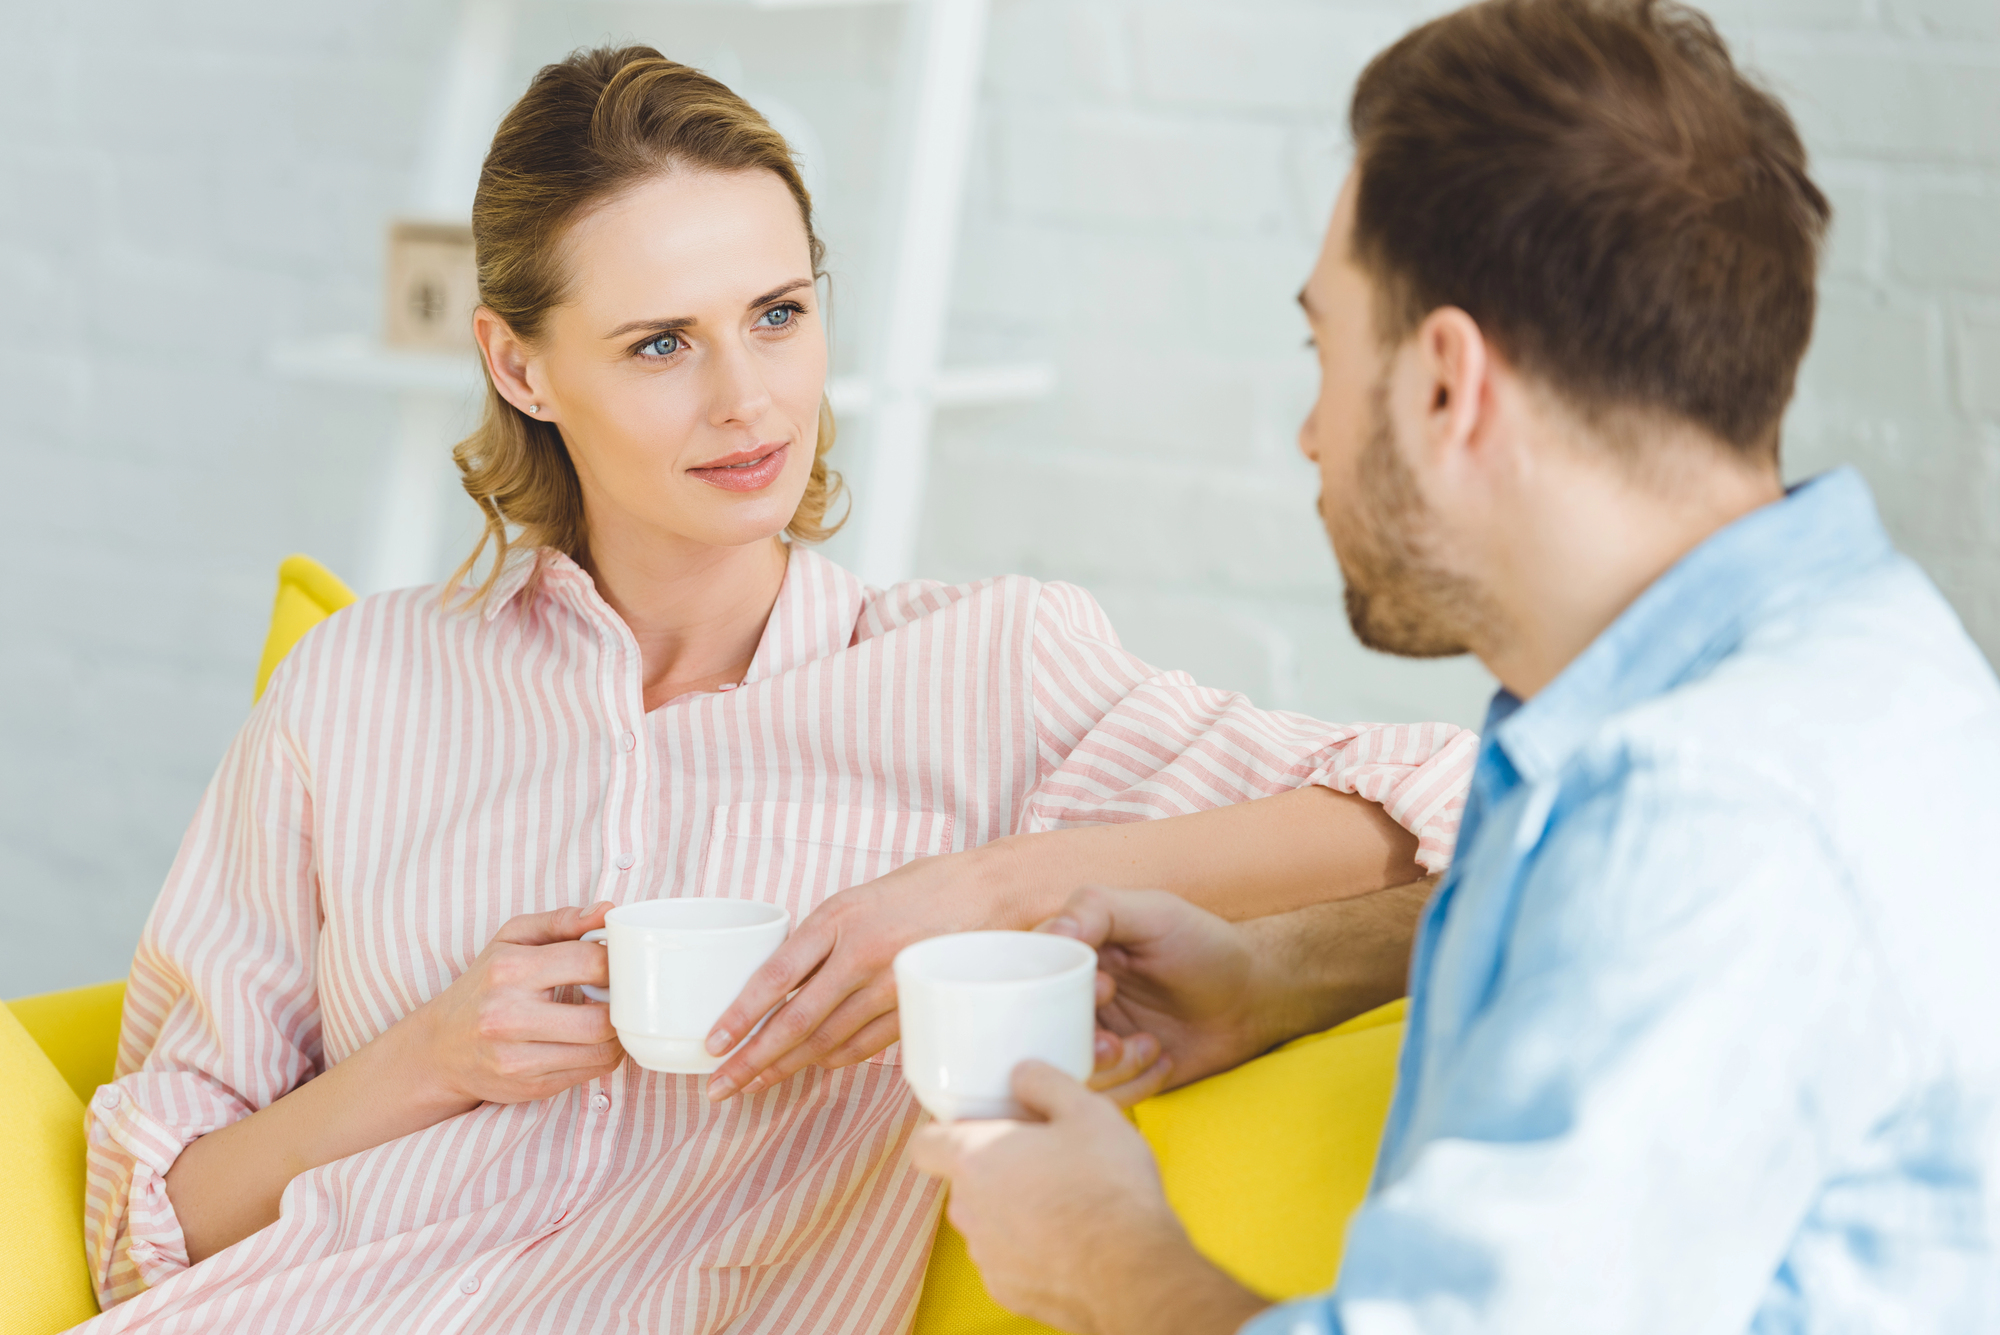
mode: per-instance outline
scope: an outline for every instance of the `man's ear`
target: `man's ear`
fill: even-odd
[[[1427,314],[1413,338],[1412,372],[1422,396],[1418,436],[1431,464],[1442,464],[1477,447],[1483,413],[1490,403],[1487,382],[1491,367],[1490,349],[1476,321],[1459,307],[1441,307]]]
[[[519,409],[543,421],[553,420],[552,405],[542,401],[534,384],[528,349],[499,315],[483,304],[474,312],[474,334],[495,386],[502,397]]]

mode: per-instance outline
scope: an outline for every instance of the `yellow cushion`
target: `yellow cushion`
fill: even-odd
[[[255,684],[253,701],[261,696],[274,669],[306,632],[336,611],[356,601],[356,595],[337,577],[309,556],[293,555],[281,562],[278,589]]]
[[[1394,1084],[1406,1003],[1398,1001],[1228,1072],[1140,1104],[1133,1114],[1159,1160],[1167,1196],[1199,1250],[1241,1282],[1273,1300],[1324,1291],[1334,1283],[1347,1221],[1366,1192]],[[991,1300],[956,1230],[940,1220],[913,1335],[1047,1335],[1051,1328],[1007,1313]]]
[[[98,1313],[84,1255],[82,1209],[84,1186],[84,1110],[81,1102],[8,1005],[0,1007],[0,1328],[12,1335],[35,1335],[62,1330]]]
[[[99,1086],[112,1081],[126,984],[123,980],[88,987],[15,999],[6,1004],[82,1103],[88,1101]]]

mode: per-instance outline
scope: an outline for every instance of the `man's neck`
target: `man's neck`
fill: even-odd
[[[1475,646],[1484,662],[1507,689],[1524,700],[1539,692],[1606,630],[1633,601],[1683,557],[1717,531],[1754,510],[1782,498],[1783,488],[1776,467],[1741,463],[1710,442],[1676,440],[1636,444],[1674,459],[1674,467],[1640,479],[1605,447],[1567,449],[1551,455],[1519,499],[1518,521],[1496,527],[1486,586],[1500,612],[1504,635],[1492,644]]]
[[[748,668],[781,587],[788,562],[788,547],[776,538],[739,547],[717,547],[660,535],[624,533],[613,526],[593,526],[585,561],[600,594],[632,631],[642,655],[645,709],[650,710],[682,694],[734,685]]]

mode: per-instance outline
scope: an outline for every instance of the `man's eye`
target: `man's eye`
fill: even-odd
[[[678,335],[669,333],[661,335],[641,345],[639,350],[642,355],[657,357],[668,357],[680,350],[683,345]]]

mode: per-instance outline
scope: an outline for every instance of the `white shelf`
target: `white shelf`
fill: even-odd
[[[467,393],[481,388],[483,376],[474,355],[419,351],[386,346],[376,339],[358,335],[339,335],[279,344],[271,349],[267,364],[286,378],[322,383],[390,389]]]

